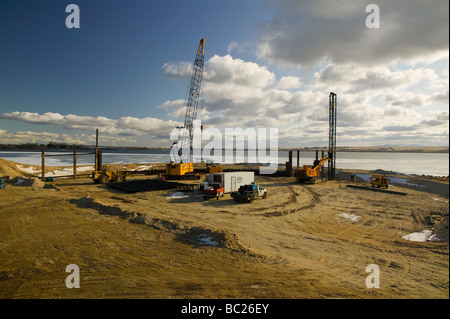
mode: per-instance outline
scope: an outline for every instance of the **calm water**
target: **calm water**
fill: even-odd
[[[449,175],[449,153],[405,153],[383,152],[338,152],[336,158],[336,167],[342,169],[358,169],[371,170],[380,169],[407,174],[445,176]],[[139,151],[117,150],[103,151],[103,163],[108,164],[135,163],[135,164],[154,163],[169,163],[169,151]],[[0,151],[0,158],[30,165],[41,165],[41,151]],[[72,156],[59,156],[57,157],[46,157],[46,166],[68,166],[72,165]],[[311,165],[315,158],[315,152],[309,151],[300,151],[300,165],[306,164]],[[77,156],[77,165],[93,165],[94,161],[94,155]],[[278,151],[278,163],[283,164],[288,160],[288,151]],[[48,151],[46,154],[61,154],[61,153],[72,154],[68,151],[55,152]],[[294,150],[293,155],[294,167],[297,163],[296,154]],[[78,151],[78,153],[87,153],[91,151]]]

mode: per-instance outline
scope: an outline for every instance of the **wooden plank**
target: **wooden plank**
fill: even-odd
[[[73,153],[66,153],[64,154],[50,154],[44,155],[47,157],[64,156],[73,156]],[[93,155],[96,153],[77,153],[77,157],[79,155]]]

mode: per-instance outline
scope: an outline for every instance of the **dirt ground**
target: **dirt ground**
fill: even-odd
[[[0,160],[0,176],[10,175],[10,183],[0,191],[2,202],[0,208],[0,298],[289,298],[303,299],[308,298],[449,298],[448,187],[448,180],[415,179],[416,187],[389,186],[389,190],[405,192],[406,196],[349,188],[347,180],[330,181],[313,185],[299,185],[293,178],[256,176],[255,181],[268,189],[268,197],[249,203],[235,203],[228,194],[218,200],[205,201],[196,191],[183,193],[171,190],[126,194],[107,186],[93,183],[89,178],[59,179],[45,184],[16,169],[15,163]],[[66,267],[74,263],[80,268],[80,289],[66,287]],[[430,229],[441,240],[420,242],[407,241],[401,236]],[[366,279],[370,273],[365,270],[369,264],[378,265],[380,272],[380,288],[366,288]],[[342,180],[354,172],[347,171],[341,173]],[[152,176],[134,178],[158,178]]]

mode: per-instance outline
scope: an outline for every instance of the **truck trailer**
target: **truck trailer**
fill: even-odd
[[[204,181],[200,184],[199,188],[200,192],[205,186],[210,185],[214,183],[220,183],[224,189],[224,193],[228,193],[233,192],[238,190],[240,186],[244,185],[248,185],[254,183],[254,172],[244,171],[237,171],[235,172],[223,172],[210,174],[205,177]]]

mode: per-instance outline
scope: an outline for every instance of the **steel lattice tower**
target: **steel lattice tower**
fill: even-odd
[[[204,63],[204,53],[205,39],[201,39],[194,61],[188,97],[186,106],[186,110],[181,140],[173,144],[171,149],[171,156],[177,154],[181,157],[178,159],[171,158],[171,162],[173,161],[177,163],[187,163],[191,162],[191,153],[193,137],[193,127],[197,114],[200,92]],[[172,154],[173,150],[175,154]]]
[[[186,110],[184,128],[189,132],[190,142],[190,147],[192,147],[193,131],[193,123],[196,118],[197,114],[200,91],[201,84],[204,64],[204,50],[205,40],[201,39],[196,56],[194,62],[193,69],[190,86],[189,93]]]
[[[335,179],[336,157],[336,126],[337,104],[337,94],[330,92],[329,99],[329,140],[328,151],[330,158],[328,162],[328,179],[331,180]]]

